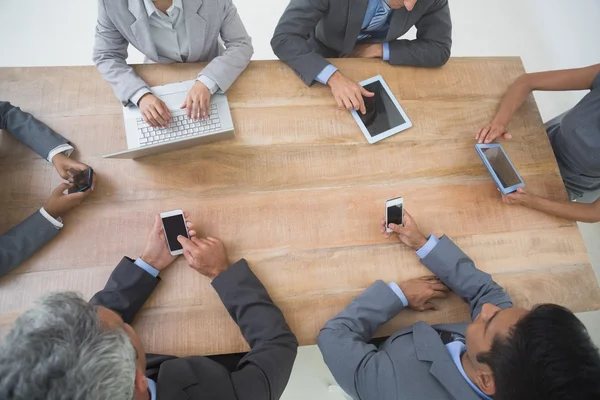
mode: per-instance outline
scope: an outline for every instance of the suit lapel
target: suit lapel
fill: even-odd
[[[189,397],[185,389],[198,384],[198,380],[186,361],[178,359],[172,359],[162,363],[158,374],[157,385],[157,400],[188,400]]]
[[[343,50],[342,54],[351,54],[353,50],[361,30],[365,15],[368,3],[368,0],[353,0],[348,6],[348,18],[347,22]]]
[[[154,44],[151,37],[150,29],[147,12],[142,0],[128,0],[128,8],[135,18],[134,22],[130,27],[133,34],[137,42],[137,48],[149,59],[155,62],[158,62],[158,55]]]
[[[413,337],[417,358],[421,361],[427,361],[432,363],[430,372],[445,388],[455,399],[466,400],[479,400],[477,395],[465,380],[458,369],[440,338],[438,332],[424,322],[417,322],[413,327]]]
[[[183,0],[183,8],[184,12],[189,45],[188,62],[195,62],[199,61],[204,50],[204,46],[206,37],[206,22],[204,18],[199,15],[199,12],[203,2],[203,0]]]

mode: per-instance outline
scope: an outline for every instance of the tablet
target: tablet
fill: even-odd
[[[413,126],[404,111],[383,79],[382,75],[379,75],[366,80],[359,82],[365,89],[375,94],[372,98],[363,97],[366,108],[366,115],[351,109],[352,115],[361,129],[368,142],[372,144],[409,128]]]
[[[495,181],[500,191],[504,194],[508,194],[517,190],[517,188],[526,186],[512,163],[504,151],[501,145],[497,143],[491,144],[476,144],[475,147],[484,164]]]

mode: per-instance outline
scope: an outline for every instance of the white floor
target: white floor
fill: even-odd
[[[527,71],[534,71],[583,66],[600,62],[600,47],[597,42],[600,37],[600,2],[596,0],[579,0],[572,2],[553,0],[450,0],[454,29],[453,56],[498,56],[517,55],[522,57]],[[91,64],[91,59],[96,13],[95,0],[65,0],[53,2],[42,0],[0,0],[0,66],[81,65]],[[314,346],[307,346],[300,349],[292,377],[283,398],[284,400],[301,399],[345,399],[344,394],[337,388],[318,351]],[[278,19],[287,4],[287,0],[234,0],[249,32],[253,38],[256,59],[274,59],[269,42]],[[537,93],[536,97],[543,119],[547,120],[573,106],[586,93],[582,92]],[[580,224],[581,229],[597,274],[600,278],[600,224]],[[597,341],[600,345],[600,313],[587,313],[581,316]],[[129,62],[142,62],[142,55],[134,49],[130,53]]]

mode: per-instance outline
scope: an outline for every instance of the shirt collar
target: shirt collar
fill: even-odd
[[[473,383],[471,381],[466,374],[462,365],[461,358],[462,353],[466,350],[466,346],[462,342],[458,341],[454,341],[445,345],[453,361],[461,374],[466,381],[482,400],[491,400],[491,398],[486,395]]]
[[[148,378],[147,377],[148,386],[148,390],[150,394],[150,400],[156,400],[157,396],[157,393],[156,384],[152,379]]]
[[[152,0],[142,0],[144,1],[144,5],[148,16],[149,17],[153,14],[158,11],[154,4]],[[178,9],[183,10],[182,0],[173,0],[172,6],[169,9],[173,7],[180,8]]]

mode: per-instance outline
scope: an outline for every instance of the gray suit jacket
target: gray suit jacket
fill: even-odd
[[[5,275],[31,256],[60,232],[38,211],[0,237],[0,276]],[[13,106],[8,102],[0,101],[0,129],[5,130],[25,145],[29,147],[43,158],[47,158],[50,151],[59,146],[68,143],[68,141],[28,113],[24,112],[19,108]]]
[[[462,376],[453,361],[439,336],[438,331],[450,331],[464,335],[467,323],[461,324],[430,326],[422,321],[391,335],[379,348],[368,343],[375,331],[402,310],[403,306],[397,295],[383,281],[377,281],[357,298],[344,310],[325,324],[318,337],[318,344],[326,363],[340,386],[355,399],[383,399],[424,400],[437,399],[478,400],[477,396]],[[428,256],[421,261],[451,289],[469,303],[472,319],[476,318],[485,303],[495,304],[503,309],[513,307],[510,298],[492,279],[490,275],[478,270],[471,259],[460,250],[451,240],[444,236]]]
[[[367,8],[368,0],[291,0],[276,28],[271,43],[273,50],[278,57],[294,70],[307,85],[311,85],[317,76],[329,63],[324,57],[331,58],[351,54],[357,42]],[[448,0],[419,0],[410,13],[404,8],[392,10],[387,37],[369,40],[371,42],[390,42],[390,64],[397,65],[435,67],[444,65],[450,56],[452,28]],[[417,40],[396,40],[407,32],[413,25],[417,27]]]
[[[282,313],[272,301],[265,288],[242,259],[214,279],[212,285],[251,348],[250,352],[243,356],[233,371],[207,357],[193,356],[181,358],[148,353],[146,375],[157,382],[157,400],[213,399],[218,400],[275,400],[280,397],[287,384],[296,355],[298,343],[295,336],[289,328]],[[104,289],[91,298],[90,303],[104,306],[120,314],[126,323],[131,323],[160,280],[133,264],[132,260],[125,257],[113,272]]]
[[[231,0],[183,0],[183,6],[190,47],[187,62],[211,62],[199,73],[213,79],[222,91],[226,91],[247,66],[253,53],[251,40]],[[149,20],[142,0],[98,0],[99,6],[93,60],[103,78],[110,83],[117,97],[124,105],[128,105],[132,96],[139,90],[148,86],[126,62],[128,44],[130,43],[152,61],[157,63],[172,62],[159,57],[151,38]],[[219,42],[219,36],[223,41],[225,48]]]

